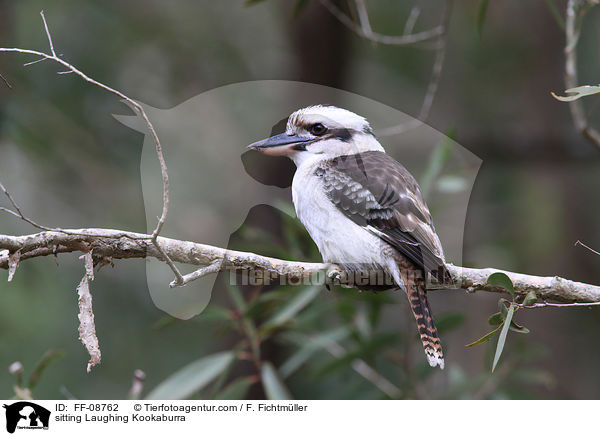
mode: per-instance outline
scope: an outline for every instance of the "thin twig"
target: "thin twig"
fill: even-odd
[[[30,66],[47,60],[46,58],[41,58],[43,59],[38,59],[34,61],[28,62],[23,64],[24,67]]]
[[[40,13],[44,26],[48,41],[49,42],[50,50],[53,56],[56,57],[56,55],[51,35],[45,17],[43,9]]]
[[[5,77],[1,74],[0,75],[0,79],[2,79],[2,80],[6,85],[9,89],[12,89],[12,86],[11,85]]]
[[[600,302],[595,302],[573,303],[556,303],[545,302],[541,303],[536,303],[532,305],[525,306],[522,304],[515,304],[521,308],[530,309],[540,308],[547,307],[580,307],[599,306]]]
[[[394,45],[403,46],[431,40],[436,38],[443,33],[443,28],[440,26],[424,31],[407,35],[392,36],[384,35],[374,32],[366,33],[362,26],[357,24],[335,4],[329,0],[320,0],[321,4],[343,24],[348,28],[358,35],[374,42],[389,45]]]
[[[448,27],[452,6],[452,0],[448,0],[445,5],[440,26],[443,30],[437,42],[437,48],[430,78],[418,117],[398,125],[382,129],[377,132],[378,136],[384,137],[396,135],[420,126],[429,118],[430,113],[439,85],[441,78],[447,47],[448,31]]]
[[[579,240],[578,239],[575,243],[575,246],[580,245],[592,252],[600,256],[600,252],[597,251],[591,248],[583,243]]]
[[[0,206],[0,210],[11,214],[25,221],[35,227],[41,230],[52,231],[56,230],[39,224],[24,215],[20,208],[11,195],[1,182],[0,184],[0,190],[2,190],[4,194],[12,205],[15,210],[14,211]]]
[[[404,28],[403,35],[407,35],[412,33],[421,12],[421,9],[417,1],[410,11],[408,19],[406,21]]]
[[[401,396],[401,390],[362,359],[354,359],[351,364],[352,367],[356,372],[369,381],[380,390],[391,398],[397,398]],[[346,350],[339,344],[335,342],[331,342],[325,345],[325,347],[329,353],[335,357],[340,358],[347,354]]]
[[[363,32],[367,37],[372,37],[373,33],[368,14],[366,7],[365,0],[355,0],[355,4],[358,14],[361,27]]]
[[[0,52],[13,52],[36,55],[43,59],[52,60],[64,66],[71,72],[79,76],[87,82],[105,90],[110,93],[119,97],[131,105],[138,113],[142,118],[155,144],[157,155],[161,169],[161,173],[163,185],[163,204],[162,211],[155,228],[151,235],[150,239],[158,251],[162,254],[165,261],[174,273],[176,283],[181,283],[183,278],[177,267],[162,249],[158,243],[157,239],[165,223],[168,211],[169,201],[169,177],[161,143],[156,132],[154,127],[144,109],[142,105],[119,91],[114,89],[91,78],[71,64],[65,61],[56,55],[51,35],[43,11],[40,12],[50,48],[51,54],[41,52],[33,50],[14,48],[0,48]]]
[[[183,286],[187,284],[192,281],[196,280],[209,274],[216,273],[220,271],[220,265],[221,261],[216,261],[206,266],[204,266],[189,274],[183,276],[181,283],[177,283],[176,281],[171,282],[170,285],[171,288]]]
[[[37,229],[54,232],[59,232],[67,235],[80,236],[97,237],[100,235],[94,234],[88,234],[67,230],[60,228],[44,226],[36,222],[24,214],[20,206],[16,202],[10,193],[0,181],[0,189],[5,195],[16,210],[12,210],[4,207],[0,207],[0,211],[8,213],[28,223]],[[152,235],[145,235],[131,238],[131,234],[127,232],[123,232],[122,237],[133,239],[152,239]]]
[[[578,86],[577,51],[577,46],[580,35],[583,18],[581,6],[584,2],[580,0],[569,0],[567,5],[565,27],[566,42],[565,49],[565,86],[567,90]],[[600,133],[595,129],[589,125],[582,101],[578,100],[573,100],[569,102],[569,106],[574,123],[577,130],[585,138],[600,149]]]

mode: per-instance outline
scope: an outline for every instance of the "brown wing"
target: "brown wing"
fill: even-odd
[[[322,178],[325,191],[330,200],[345,214],[356,223],[366,228],[394,247],[420,269],[432,272],[437,276],[437,271],[445,270],[443,250],[434,228],[430,214],[416,180],[403,166],[384,152],[374,151],[338,157],[323,163],[316,171],[316,175]]]

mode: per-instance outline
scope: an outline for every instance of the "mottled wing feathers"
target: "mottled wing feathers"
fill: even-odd
[[[444,258],[440,242],[435,232],[431,217],[417,183],[410,173],[399,163],[383,152],[373,151],[352,155],[342,156],[326,161],[317,168],[316,175],[322,178],[325,191],[329,199],[352,220],[358,224],[365,227],[394,247],[418,267],[427,271],[436,271],[444,266]]]

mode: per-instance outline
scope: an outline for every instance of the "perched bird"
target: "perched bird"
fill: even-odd
[[[315,105],[298,110],[289,116],[285,132],[247,146],[266,155],[287,156],[293,160],[297,167],[292,184],[292,197],[297,215],[318,247],[324,261],[341,266],[349,277],[361,277],[345,284],[360,289],[380,290],[394,288],[403,289],[407,294],[429,364],[444,367],[443,353],[435,324],[426,296],[426,280],[429,273],[441,282],[449,279],[442,247],[433,225],[431,216],[416,180],[404,167],[385,152],[366,119],[350,111],[332,106]],[[383,273],[374,277],[373,272]]]

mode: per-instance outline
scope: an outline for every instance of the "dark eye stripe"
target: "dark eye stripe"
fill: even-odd
[[[352,130],[344,128],[339,128],[337,129],[333,129],[329,130],[329,137],[336,138],[344,142],[349,142],[352,138],[353,134]]]

